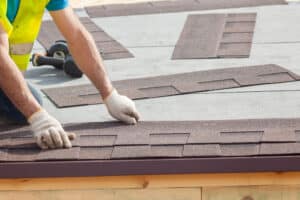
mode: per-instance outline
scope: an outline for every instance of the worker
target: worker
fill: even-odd
[[[60,31],[67,41],[70,51],[73,57],[83,73],[87,76],[99,91],[103,99],[107,109],[111,116],[128,124],[136,124],[140,117],[133,101],[126,97],[119,94],[110,81],[104,66],[102,59],[93,39],[89,32],[84,28],[70,6],[68,0],[0,0],[0,106],[0,113],[2,113],[12,120],[19,123],[28,123],[31,129],[39,147],[43,149],[68,148],[72,146],[68,133],[64,130],[60,122],[50,115],[46,110],[42,108],[42,102],[36,89],[26,83],[23,73],[26,69],[28,65],[33,44],[38,34],[45,8],[48,10],[53,20]]]

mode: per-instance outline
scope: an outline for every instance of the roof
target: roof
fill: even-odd
[[[190,121],[180,122],[176,121],[164,122],[142,122],[134,126],[129,126],[115,122],[78,124],[65,125],[65,129],[76,133],[78,137],[73,143],[74,147],[70,149],[48,150],[40,150],[36,145],[27,127],[1,126],[0,141],[0,178],[55,177],[105,176],[114,175],[174,174],[201,173],[244,172],[273,171],[296,171],[300,169],[300,119],[250,119],[248,120],[204,121]]]

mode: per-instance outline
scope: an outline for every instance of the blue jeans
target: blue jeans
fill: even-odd
[[[26,124],[27,122],[26,118],[13,104],[1,89],[0,90],[0,115],[3,115],[14,122],[20,124]],[[42,99],[38,91],[33,87],[29,84],[28,85],[28,86],[31,92],[40,105],[42,105]]]

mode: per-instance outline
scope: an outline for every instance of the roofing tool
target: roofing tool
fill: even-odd
[[[33,66],[38,66],[50,65],[57,69],[62,70],[68,75],[74,78],[78,78],[82,77],[83,74],[77,65],[69,52],[68,47],[66,42],[62,40],[59,40],[47,50],[46,55],[39,54],[37,53],[33,54],[31,59]]]

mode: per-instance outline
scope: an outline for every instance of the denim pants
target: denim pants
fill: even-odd
[[[26,118],[13,104],[1,89],[0,90],[0,115],[3,115],[10,120],[16,123],[21,124],[25,124],[27,123],[27,119]],[[33,87],[29,84],[28,85],[28,86],[31,92],[40,105],[42,105],[42,99],[38,91]]]

